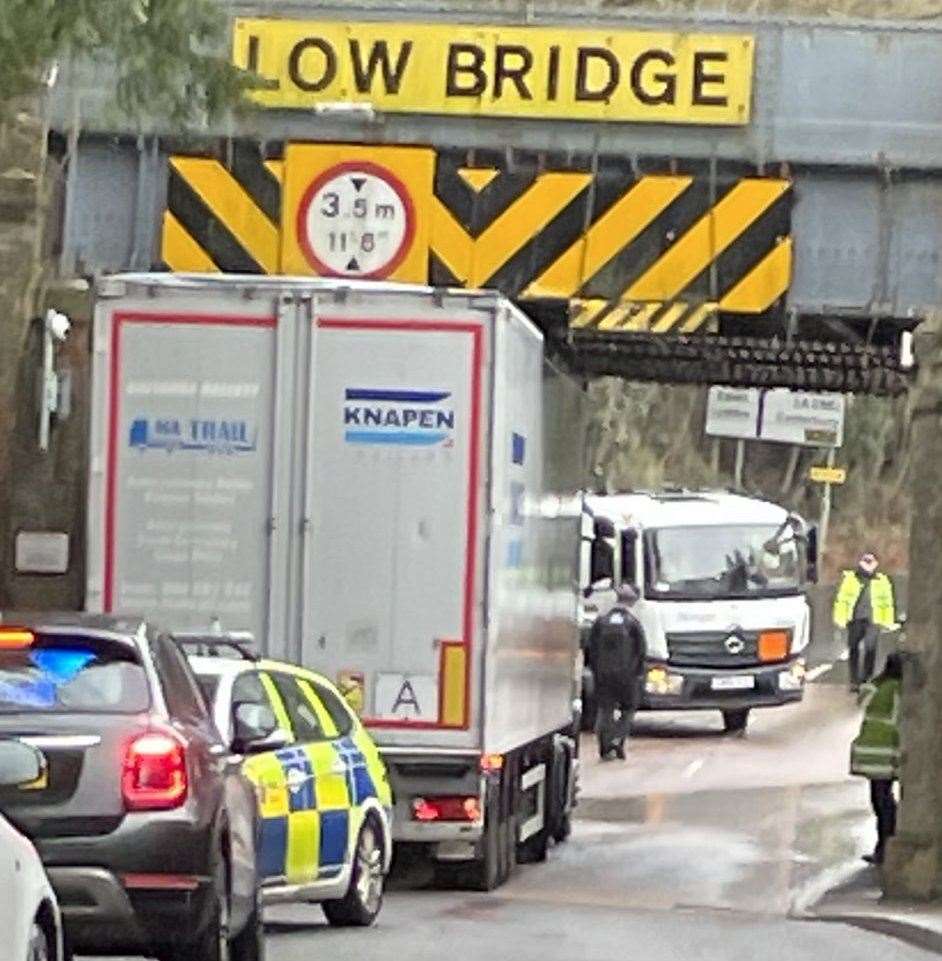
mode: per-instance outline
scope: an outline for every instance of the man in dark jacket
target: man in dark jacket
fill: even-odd
[[[605,760],[615,756],[625,759],[624,742],[629,732],[634,713],[639,705],[646,645],[643,628],[631,611],[638,598],[637,592],[629,585],[624,585],[618,589],[616,604],[608,613],[598,618],[593,626],[588,643],[588,660],[594,676],[598,711],[596,729],[598,737],[600,757]]]

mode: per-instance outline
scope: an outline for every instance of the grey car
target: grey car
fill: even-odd
[[[241,758],[233,758],[216,729],[188,663],[175,643],[143,620],[83,615],[3,615],[0,619],[0,737],[22,739],[45,756],[46,774],[28,787],[0,789],[0,811],[35,844],[61,906],[68,950],[96,954],[141,953],[163,959],[258,961],[264,950],[256,856],[258,827],[254,789],[241,773]]]

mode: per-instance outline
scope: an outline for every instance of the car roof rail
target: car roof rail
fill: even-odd
[[[176,631],[170,635],[187,656],[204,657],[213,657],[259,661],[261,656],[254,647],[255,640],[253,633],[246,631]]]

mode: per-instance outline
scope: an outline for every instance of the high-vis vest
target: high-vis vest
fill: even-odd
[[[899,776],[900,753],[899,718],[900,696],[900,681],[893,678],[885,678],[878,681],[875,689],[867,704],[859,735],[851,747],[851,773],[873,779],[895,779]]]
[[[873,623],[882,627],[891,628],[896,624],[892,582],[886,574],[878,573],[871,578],[870,585],[871,619]],[[857,601],[863,589],[863,582],[855,571],[844,570],[834,603],[833,618],[835,626],[845,629],[850,621]]]

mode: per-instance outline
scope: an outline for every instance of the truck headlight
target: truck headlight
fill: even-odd
[[[669,673],[664,667],[651,667],[647,672],[645,680],[645,692],[654,695],[678,695],[682,693],[683,685],[683,676]]]

